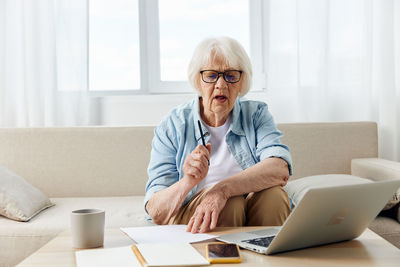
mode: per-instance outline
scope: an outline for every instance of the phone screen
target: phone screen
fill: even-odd
[[[209,258],[239,258],[239,252],[236,244],[209,244],[208,247],[208,254]]]

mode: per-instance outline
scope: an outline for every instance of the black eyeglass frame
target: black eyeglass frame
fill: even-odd
[[[219,72],[214,70],[202,70],[201,72],[200,70],[201,77],[203,81],[203,82],[208,83],[216,83],[222,74],[222,76],[227,83],[236,83],[240,81],[243,71],[239,70],[228,70],[223,72]],[[213,82],[208,82],[204,80],[203,73],[207,71],[211,71],[217,73],[218,75],[217,79]],[[240,73],[239,78],[237,81],[233,82],[227,80],[225,75],[226,73],[231,71],[236,71]]]

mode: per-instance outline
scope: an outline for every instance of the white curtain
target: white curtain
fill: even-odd
[[[64,126],[85,125],[89,124],[89,100],[86,93],[87,83],[87,54],[86,43],[87,37],[86,0],[0,0],[0,127]]]
[[[278,122],[345,121],[355,121],[372,120],[378,123],[380,157],[400,161],[400,0],[263,0],[263,21],[265,53],[264,58],[267,81],[267,100]],[[89,111],[94,110],[87,95],[87,0],[0,0],[0,127],[51,126],[83,125],[94,124]]]
[[[264,1],[265,17],[265,42],[266,46],[265,65],[268,80],[267,97],[277,121],[282,122],[341,121],[359,121],[370,120],[378,122],[379,136],[379,153],[382,158],[400,161],[400,0],[271,0]]]

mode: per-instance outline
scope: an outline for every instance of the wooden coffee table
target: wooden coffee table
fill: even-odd
[[[262,255],[248,250],[241,250],[243,260],[240,266],[324,266],[400,266],[400,250],[370,230],[368,228],[360,237],[355,240],[311,248],[282,253],[271,256]],[[18,265],[19,267],[28,266],[39,266],[43,267],[50,266],[76,266],[75,257],[75,251],[72,247],[71,233],[70,230],[66,230],[49,242]],[[135,244],[128,236],[118,229],[105,229],[105,248],[124,246]],[[244,227],[240,228],[219,228],[212,234],[218,234],[261,229],[263,227]],[[192,245],[205,257],[205,246],[208,242],[202,242]],[[220,266],[231,266],[234,264],[214,264]]]

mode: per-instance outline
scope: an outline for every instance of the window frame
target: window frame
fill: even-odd
[[[164,94],[168,95],[181,94],[193,94],[193,91],[187,89],[191,88],[189,81],[162,81],[161,76],[159,20],[159,9],[158,0],[138,0],[139,32],[140,76],[140,87],[136,89],[122,90],[90,90],[89,79],[88,79],[88,83],[87,90],[90,96],[96,97],[126,95],[157,95]],[[263,17],[267,12],[267,1],[259,0],[249,0],[249,23],[250,57],[253,69],[253,83],[251,92],[258,92],[266,90],[266,83],[265,44],[267,43],[265,39],[266,34],[265,29],[266,22]],[[90,34],[88,25],[87,40],[87,64],[87,74],[88,78],[90,69],[89,62],[89,41]],[[89,2],[94,0],[88,0],[88,24],[89,22]]]

